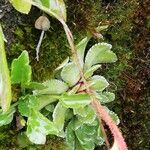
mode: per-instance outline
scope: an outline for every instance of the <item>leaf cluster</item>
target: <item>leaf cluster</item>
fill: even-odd
[[[95,145],[101,145],[105,140],[100,124],[97,119],[96,114],[92,107],[90,106],[91,100],[83,81],[79,69],[76,64],[73,58],[67,58],[57,69],[60,75],[57,79],[51,79],[42,83],[32,82],[31,77],[32,74],[31,67],[29,64],[29,56],[27,51],[23,51],[21,55],[18,58],[13,60],[11,67],[11,80],[12,84],[20,84],[23,94],[23,96],[19,98],[17,104],[18,104],[17,109],[21,116],[27,119],[26,124],[27,127],[26,134],[30,141],[36,144],[44,144],[46,141],[46,135],[54,135],[66,138],[66,149],[73,150],[77,149],[80,150],[91,150],[95,148]],[[89,40],[89,37],[86,37],[76,45],[77,55],[89,88],[93,91],[93,95],[104,105],[114,100],[116,96],[112,93],[107,91],[109,84],[106,79],[102,76],[93,74],[99,68],[101,63],[111,63],[116,61],[117,59],[116,55],[111,51],[112,45],[105,43],[100,43],[96,44],[90,48],[85,56],[85,49],[87,44]],[[16,9],[26,14],[30,9],[32,3],[38,7],[60,20],[60,22],[62,18],[65,22],[66,20],[65,6],[62,0],[56,1],[48,1],[40,0],[40,4],[37,0],[31,2],[30,0],[22,1],[25,5],[25,7],[21,9],[20,3],[16,0],[12,0],[11,2]],[[10,123],[13,117],[13,113],[15,112],[15,107],[11,107],[6,113],[0,112],[0,116],[1,120],[0,125],[4,125]],[[117,115],[106,107],[106,110],[115,122],[118,124],[119,122]],[[44,114],[44,111],[48,113]]]

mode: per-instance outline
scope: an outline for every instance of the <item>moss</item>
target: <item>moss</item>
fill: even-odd
[[[148,69],[137,71],[140,67],[143,68],[148,65],[141,65],[141,62],[133,65],[130,61],[135,57],[139,58],[143,55],[142,59],[148,58],[143,54],[139,53],[139,55],[133,50],[137,49],[141,50],[148,48],[147,44],[143,40],[148,30],[145,28],[145,23],[149,29],[149,15],[146,16],[146,22],[141,22],[142,18],[141,14],[144,14],[146,7],[141,10],[138,9],[142,6],[148,6],[148,0],[143,1],[137,0],[93,0],[84,1],[86,0],[65,0],[67,5],[68,21],[69,26],[73,32],[76,43],[86,35],[86,33],[92,30],[99,25],[107,25],[109,26],[107,30],[103,32],[104,40],[113,45],[113,51],[118,55],[118,60],[115,64],[103,65],[103,70],[99,70],[98,74],[101,73],[109,80],[111,85],[110,88],[118,93],[118,100],[109,106],[119,113],[121,118],[127,124],[122,124],[123,128],[123,132],[127,135],[127,139],[130,149],[141,149],[136,145],[146,148],[143,136],[147,134],[147,132],[141,132],[139,129],[146,130],[146,117],[143,117],[144,113],[141,109],[146,107],[148,102],[146,101],[142,104],[133,102],[124,94],[131,95],[125,86],[129,86],[124,78],[123,73],[130,71],[131,75],[145,73],[148,77]],[[31,65],[33,70],[33,80],[42,81],[50,78],[53,76],[54,70],[70,53],[67,41],[64,32],[60,23],[51,17],[49,17],[51,24],[50,31],[46,32],[40,50],[40,60],[38,63],[35,59],[35,49],[40,35],[40,31],[34,28],[34,21],[43,13],[34,7],[30,14],[26,16],[20,14],[13,10],[10,13],[6,12],[6,14],[2,19],[6,37],[10,42],[7,43],[7,51],[9,63],[15,58],[18,57],[23,50],[27,50],[29,52]],[[16,149],[16,138],[17,133],[11,130],[11,126],[6,127],[0,129],[0,149]],[[61,150],[63,147],[62,140],[50,137],[46,145],[40,147],[32,145],[27,149],[48,149],[52,148]],[[136,124],[140,121],[140,126],[138,130],[134,130],[133,135],[138,134],[138,140],[130,134],[129,130],[139,125]],[[98,41],[102,41],[103,40],[92,39],[88,45],[89,47]],[[148,81],[143,81],[144,85],[148,84]],[[137,33],[141,33],[139,38]],[[144,30],[140,31],[142,26]],[[131,142],[133,138],[135,142]],[[129,129],[124,127],[126,125]],[[141,78],[137,79],[141,81]],[[139,120],[136,120],[138,116]],[[149,78],[141,76],[144,78]]]

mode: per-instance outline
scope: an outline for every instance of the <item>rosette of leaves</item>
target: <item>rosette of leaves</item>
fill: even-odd
[[[23,87],[33,89],[33,95],[27,95],[21,98],[20,97],[18,109],[21,115],[27,117],[27,129],[26,133],[32,143],[41,144],[45,143],[46,135],[53,134],[61,137],[66,138],[66,149],[73,150],[77,149],[80,150],[90,150],[94,149],[95,145],[101,145],[105,140],[101,130],[99,121],[97,119],[96,114],[93,109],[90,105],[91,101],[90,97],[86,90],[86,88],[81,78],[79,70],[72,58],[67,58],[56,70],[60,72],[60,76],[56,79],[51,79],[42,83],[28,82]],[[85,57],[84,55],[86,46],[88,42],[89,38],[85,37],[76,47],[78,56],[86,79],[89,87],[94,91],[94,94],[101,103],[105,105],[115,99],[115,95],[111,92],[107,92],[106,88],[110,85],[103,76],[97,75],[93,75],[96,70],[100,67],[100,63],[106,63],[115,62],[117,59],[116,55],[111,51],[111,45],[106,43],[99,43],[91,47]],[[117,115],[106,107],[106,110],[115,122],[118,124],[119,122]],[[30,72],[28,75],[30,76]]]

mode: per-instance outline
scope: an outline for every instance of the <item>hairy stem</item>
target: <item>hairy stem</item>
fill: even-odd
[[[69,44],[71,48],[72,53],[74,61],[79,69],[81,78],[82,78],[82,82],[83,81],[85,86],[86,86],[87,93],[88,93],[92,101],[95,99],[93,96],[92,92],[88,86],[87,82],[84,76],[83,70],[80,64],[80,63],[75,47],[72,34],[67,25],[63,22],[62,23],[64,28]],[[107,139],[107,137],[105,131],[106,130],[102,130],[103,134],[104,136],[105,134],[105,141],[107,148],[109,148],[109,144],[110,145]],[[103,129],[104,129],[104,128],[102,124],[101,125]],[[99,120],[101,121],[101,119],[99,116]],[[95,106],[94,109],[95,111]]]
[[[107,124],[111,131],[114,137],[114,139],[117,143],[119,150],[127,150],[127,147],[121,132],[120,131],[117,126],[113,121],[106,111],[105,109],[96,98],[93,94],[92,90],[89,88],[86,80],[84,76],[83,70],[80,64],[80,63],[75,47],[72,34],[65,22],[62,20],[61,22],[64,28],[69,44],[71,48],[72,53],[74,61],[79,69],[81,78],[84,83],[86,87],[87,93],[89,94],[92,101],[91,104],[96,112],[99,119],[101,122],[101,119]],[[108,150],[110,145],[106,137],[105,140]],[[103,130],[103,134],[107,137],[105,131],[106,130]]]
[[[79,69],[82,80],[84,83],[86,87],[87,93],[90,95],[91,99],[91,104],[96,112],[99,119],[101,122],[101,119],[107,124],[111,131],[114,137],[114,141],[117,142],[118,150],[127,150],[127,147],[123,137],[121,133],[116,125],[108,114],[105,109],[96,98],[93,94],[92,90],[89,88],[85,78],[84,79],[84,74],[81,66],[80,63],[75,47],[73,37],[71,32],[64,20],[64,19],[59,16],[54,12],[44,6],[41,5],[35,2],[31,1],[26,1],[29,3],[41,9],[49,14],[53,16],[61,22],[63,26],[69,43],[72,53],[74,61]],[[27,0],[23,0],[25,1]],[[106,143],[107,145],[107,142]],[[107,146],[108,148],[108,145]]]
[[[94,100],[93,102],[92,100],[92,105],[95,109],[98,117],[99,117],[107,124],[111,131],[114,137],[114,139],[117,143],[118,149],[121,150],[127,150],[127,147],[123,137],[119,129],[108,114],[103,106],[96,100]]]

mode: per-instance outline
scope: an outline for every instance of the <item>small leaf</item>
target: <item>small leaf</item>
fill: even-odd
[[[62,69],[65,65],[66,67],[66,65],[69,61],[69,57],[68,57],[55,69],[56,71]]]
[[[61,73],[61,76],[63,80],[67,83],[68,83],[69,86],[73,86],[74,85],[79,81],[80,77],[80,73],[78,67],[74,64],[76,63],[68,63],[63,69]]]
[[[67,126],[66,131],[66,149],[64,150],[75,150],[75,139],[74,126],[74,120],[72,119]]]
[[[94,75],[96,76],[91,77],[90,82],[89,80],[89,84],[92,86],[90,87],[98,91],[102,91],[106,88],[107,88],[109,84],[106,79],[102,76]]]
[[[37,101],[38,105],[38,110],[40,110],[46,106],[55,102],[56,100],[57,102],[57,99],[52,97],[51,95],[38,95],[36,96],[37,98],[38,103]]]
[[[38,90],[36,89],[41,90],[46,88],[46,85],[45,87],[42,83],[34,82],[30,82],[29,84],[25,86],[25,88],[30,89],[35,89]]]
[[[10,1],[15,9],[20,12],[23,13],[28,14],[31,8],[31,6],[32,6],[30,1],[32,0],[10,0]]]
[[[96,76],[91,77],[88,82],[88,87],[92,88],[97,91],[102,91],[106,88],[107,88],[109,84],[106,79],[102,76],[94,75]],[[86,87],[84,84],[80,89],[80,91],[82,91],[86,89]]]
[[[60,99],[63,105],[67,108],[77,108],[84,107],[89,104],[90,104],[91,100],[88,94],[77,94],[71,95],[63,94]]]
[[[46,140],[46,135],[51,134],[56,135],[58,134],[58,130],[57,129],[53,123],[45,117],[39,112],[32,110],[32,114],[28,119],[27,125],[27,129],[26,133],[30,141],[36,144],[45,144]]]
[[[12,106],[5,112],[4,113],[1,109],[0,112],[0,126],[6,125],[10,123],[13,119],[13,116],[16,110],[15,107]]]
[[[66,20],[66,9],[65,4],[63,0],[35,0],[35,1],[37,5],[35,5],[36,6],[42,10],[46,12],[50,15],[56,17],[56,16],[64,20],[65,22]],[[52,15],[54,14],[57,16]],[[34,2],[33,4],[34,6]]]
[[[55,108],[54,109],[54,104],[50,104],[46,106],[45,109],[50,112],[53,112]]]
[[[67,91],[68,89],[68,85],[65,83],[59,80],[55,79],[50,79],[52,80],[49,80],[43,83],[43,84],[46,88],[42,90],[35,90],[34,93],[35,95],[50,94],[61,94]]]
[[[95,65],[93,66],[85,72],[84,77],[87,79],[92,76],[95,71],[102,66],[100,65]]]
[[[4,46],[3,35],[2,29],[0,24],[0,106],[1,106],[3,111],[5,112],[9,109],[12,97],[11,94],[11,83],[9,73],[7,62]]]
[[[82,148],[84,149],[82,150],[94,150],[95,146],[95,142],[97,135],[96,137],[97,132],[97,128],[98,130],[97,126],[91,126],[84,124],[84,125],[76,130],[75,129],[75,133],[79,142],[80,143]]]
[[[53,115],[53,121],[56,128],[60,131],[62,131],[64,126],[65,116],[66,108],[63,106],[62,105],[60,102],[58,103],[57,104],[54,110]]]
[[[100,93],[96,94],[96,96],[100,101],[100,102],[104,104],[107,103],[114,101],[115,97],[115,94],[110,92],[102,92],[104,93]]]
[[[87,37],[85,38],[82,40],[81,39],[81,43],[80,41],[76,47],[77,53],[81,66],[83,67],[84,61],[84,57],[85,49],[90,38]]]
[[[70,91],[68,91],[69,96],[70,95],[75,94],[79,89],[80,88],[80,84],[75,85]]]
[[[113,53],[110,49],[113,47],[109,44],[105,43],[100,43],[96,44],[90,48],[90,49],[87,54],[85,60],[85,64],[84,68],[85,70],[89,69],[92,65],[100,63],[109,63],[117,61],[117,57],[116,57],[115,53]]]
[[[78,120],[82,123],[91,124],[96,118],[96,114],[93,109],[89,106],[87,106],[83,108],[86,113],[86,117],[85,115],[84,117],[80,115],[78,116]]]
[[[38,105],[39,105],[36,97],[32,95],[26,95],[25,97],[21,97],[19,100],[18,109],[22,116],[24,116],[29,117],[31,114],[31,110],[33,109],[38,110]]]
[[[16,59],[13,60],[11,67],[11,80],[13,84],[19,84],[19,83],[23,86],[28,85],[31,80],[31,66],[29,64],[29,58],[28,53],[27,51],[23,51],[21,55]]]
[[[117,114],[112,111],[110,111],[106,106],[105,108],[106,110],[111,117],[114,122],[118,125],[120,122],[120,120]]]

